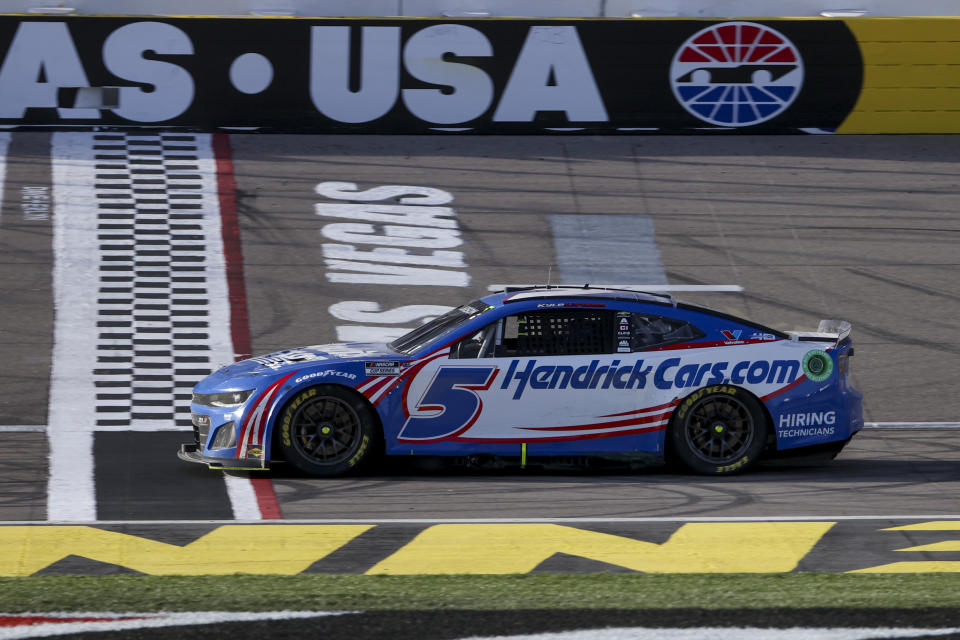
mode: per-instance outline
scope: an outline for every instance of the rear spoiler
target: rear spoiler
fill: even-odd
[[[853,327],[849,322],[840,320],[826,320],[820,320],[818,329],[814,332],[791,331],[787,332],[794,341],[831,341],[838,344],[849,336]]]

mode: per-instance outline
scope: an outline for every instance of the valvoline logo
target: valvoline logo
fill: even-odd
[[[670,81],[675,97],[688,112],[705,122],[726,127],[740,127],[757,124],[772,119],[787,109],[797,97],[803,84],[804,69],[799,50],[782,34],[768,26],[749,22],[728,22],[707,27],[692,35],[676,52],[670,68]]]

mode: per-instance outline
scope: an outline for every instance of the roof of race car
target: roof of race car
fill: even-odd
[[[644,292],[641,285],[582,285],[496,285],[503,287],[503,291],[484,298],[485,302],[496,305],[516,302],[554,298],[586,298],[592,300],[616,300],[664,305],[707,314],[756,328],[779,338],[789,338],[787,334],[779,330],[711,308],[689,303],[679,302],[668,295]]]
[[[502,302],[507,303],[548,298],[576,298],[609,299],[674,305],[672,298],[668,295],[654,294],[642,291],[639,285],[636,289],[623,286],[614,287],[599,285],[585,285],[581,286],[565,285],[504,285]]]

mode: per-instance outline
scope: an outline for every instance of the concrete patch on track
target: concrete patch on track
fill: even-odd
[[[122,523],[91,525],[0,525],[0,576],[15,576],[133,572],[154,575],[226,575],[234,573],[285,575],[304,573],[362,573],[373,575],[576,573],[619,571],[653,573],[779,573],[797,571],[876,573],[960,572],[960,564],[950,558],[960,547],[960,520],[948,515],[939,520],[857,519],[680,521],[658,520],[534,523],[515,522],[443,523],[272,524],[268,525]]]
[[[557,283],[574,284],[613,284],[617,283],[667,285],[667,280],[656,244],[655,232],[652,218],[648,216],[570,215],[562,216],[556,215],[550,217],[559,270]]]

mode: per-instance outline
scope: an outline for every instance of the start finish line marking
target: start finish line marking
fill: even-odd
[[[234,351],[218,184],[218,164],[211,135],[136,133],[54,133],[51,148],[54,195],[54,288],[55,322],[49,413],[50,470],[47,505],[48,519],[62,521],[96,520],[97,512],[93,451],[95,431],[191,431],[188,403],[193,385],[216,367],[233,361]],[[241,505],[257,504],[251,488],[232,485],[228,495]],[[253,510],[241,507],[240,517],[255,518]],[[6,431],[34,431],[14,426]]]

